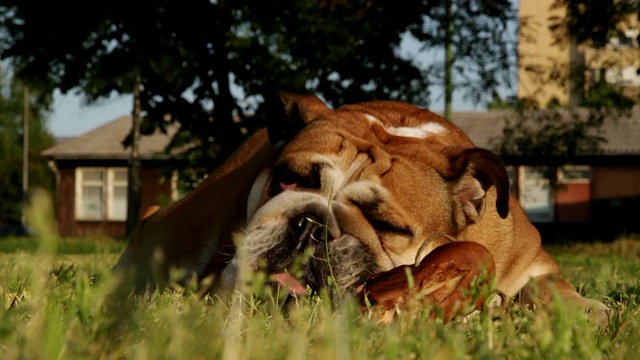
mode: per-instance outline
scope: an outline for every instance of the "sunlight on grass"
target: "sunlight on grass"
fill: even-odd
[[[379,326],[362,314],[354,303],[348,300],[332,305],[327,296],[300,298],[297,303],[283,305],[283,297],[264,291],[252,296],[233,295],[228,299],[201,297],[191,288],[143,297],[115,297],[109,270],[119,255],[101,248],[92,253],[63,253],[62,242],[53,231],[49,201],[44,197],[34,197],[35,211],[30,214],[30,220],[39,235],[36,248],[0,253],[0,352],[2,359],[222,359],[370,359],[376,359],[559,358],[591,359],[606,358],[624,359],[634,357],[640,350],[639,292],[640,254],[637,240],[624,240],[610,244],[580,244],[552,249],[566,276],[584,294],[604,301],[617,312],[606,329],[599,329],[585,317],[557,303],[546,312],[519,308],[495,309],[447,324],[429,318],[428,308],[410,312],[416,317],[404,316],[386,326]]]

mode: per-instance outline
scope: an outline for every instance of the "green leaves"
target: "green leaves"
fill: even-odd
[[[3,0],[0,11],[0,45],[4,58],[10,59],[18,77],[47,92],[59,87],[63,92],[79,89],[90,102],[113,93],[131,93],[135,74],[142,74],[142,108],[147,126],[163,129],[173,121],[182,125],[174,148],[181,148],[185,165],[198,174],[206,174],[228,156],[246,136],[264,123],[248,121],[268,93],[274,91],[313,92],[335,105],[378,99],[397,99],[427,106],[433,84],[441,85],[437,60],[423,65],[399,52],[400,43],[411,33],[424,49],[443,49],[441,30],[443,2],[317,1],[313,0],[275,1],[249,0],[197,1],[169,1],[115,0],[102,5],[73,0],[57,4],[35,0]],[[514,64],[507,51],[513,50],[514,40],[505,37],[507,23],[515,14],[508,0],[456,1],[456,86],[464,88],[469,99],[481,104],[495,88],[508,83],[512,77],[504,72]]]

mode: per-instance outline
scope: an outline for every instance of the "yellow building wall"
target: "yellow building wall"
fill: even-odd
[[[554,0],[521,0],[519,8],[520,28],[518,50],[519,65],[518,70],[518,91],[517,95],[519,99],[530,99],[536,102],[539,107],[544,107],[553,99],[557,99],[560,104],[568,104],[569,98],[570,44],[555,44],[553,35],[549,28],[552,23],[551,18],[556,17],[564,18],[566,14],[566,9],[551,9]]]

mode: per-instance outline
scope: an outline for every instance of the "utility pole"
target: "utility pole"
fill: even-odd
[[[127,207],[126,232],[126,237],[129,238],[134,232],[137,226],[138,222],[141,204],[141,165],[139,153],[140,130],[141,124],[141,101],[140,97],[141,77],[137,72],[134,84],[133,95],[132,125],[131,138],[131,149],[129,161],[128,178]]]
[[[24,86],[23,91],[24,98],[23,109],[23,168],[22,187],[24,207],[28,202],[29,180],[29,133],[30,111],[30,99],[29,90],[28,86]],[[24,224],[25,218],[24,211],[23,209],[22,221]]]

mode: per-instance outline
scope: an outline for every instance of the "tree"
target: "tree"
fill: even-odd
[[[212,2],[203,0],[146,2],[141,0],[117,0],[103,4],[91,4],[78,0],[55,4],[36,0],[4,0],[0,25],[8,35],[3,43],[4,57],[11,59],[20,78],[38,80],[47,90],[58,86],[63,92],[78,88],[91,99],[107,95],[112,91],[131,93],[135,74],[140,73],[142,82],[142,108],[147,121],[158,127],[166,126],[167,122],[178,121],[183,126],[176,142],[192,142],[194,135],[208,168],[214,166],[245,136],[246,116],[256,111],[256,105],[270,90],[314,91],[333,103],[348,103],[374,99],[397,99],[427,105],[430,82],[430,63],[422,67],[399,54],[398,46],[405,35],[412,34],[426,48],[442,48],[443,33],[439,29],[443,22],[445,2],[329,1],[304,0],[267,2],[259,0],[240,1],[224,0]],[[456,1],[455,37],[456,71],[461,78],[460,86],[469,87],[469,96],[479,101],[485,93],[503,83],[501,67],[508,66],[507,55],[500,48],[506,23],[514,14],[508,0]],[[239,86],[242,94],[232,94],[232,84]]]
[[[0,200],[0,225],[13,225],[21,223],[25,197],[22,190],[23,142],[23,84],[13,79],[8,79],[4,69],[0,74],[0,106]],[[31,99],[30,106],[29,141],[30,145],[29,154],[29,187],[53,190],[54,180],[53,174],[40,154],[42,150],[54,144],[54,139],[48,132],[45,125],[45,113],[42,104],[46,105],[50,98],[36,96]]]
[[[104,4],[73,0],[59,3],[36,0],[1,0],[0,27],[6,35],[0,41],[3,56],[11,60],[18,76],[46,91],[59,88],[64,92],[77,89],[91,100],[116,92],[131,93],[136,74],[140,74],[143,133],[177,122],[181,127],[170,147],[181,151],[186,169],[181,175],[191,187],[215,167],[255,128],[261,126],[259,105],[275,90],[314,92],[335,105],[375,99],[397,99],[428,106],[430,85],[442,83],[443,64],[420,64],[399,52],[400,43],[411,35],[423,49],[443,49],[444,1],[419,2],[407,0],[396,1],[238,0],[199,0],[171,1],[115,0]],[[464,88],[469,98],[479,103],[512,78],[502,70],[513,64],[508,55],[509,43],[503,35],[514,10],[508,0],[456,1],[453,39],[455,88]]]
[[[628,19],[630,15],[635,15],[636,19],[640,14],[640,1],[636,0],[555,0],[551,9],[565,8],[569,16],[565,18],[552,17],[552,23],[551,28],[558,43],[566,43],[571,37],[579,44],[589,44],[596,47],[604,47],[612,36],[618,32],[618,27]]]
[[[421,41],[424,49],[444,48],[444,61],[432,63],[433,69],[429,72],[433,83],[444,83],[445,110],[445,118],[451,118],[453,91],[462,91],[466,99],[476,104],[486,104],[492,100],[492,96],[500,90],[513,91],[515,83],[516,53],[517,40],[515,31],[516,13],[511,0],[442,0],[429,3],[435,4],[426,11],[424,26],[411,29],[411,34]]]

